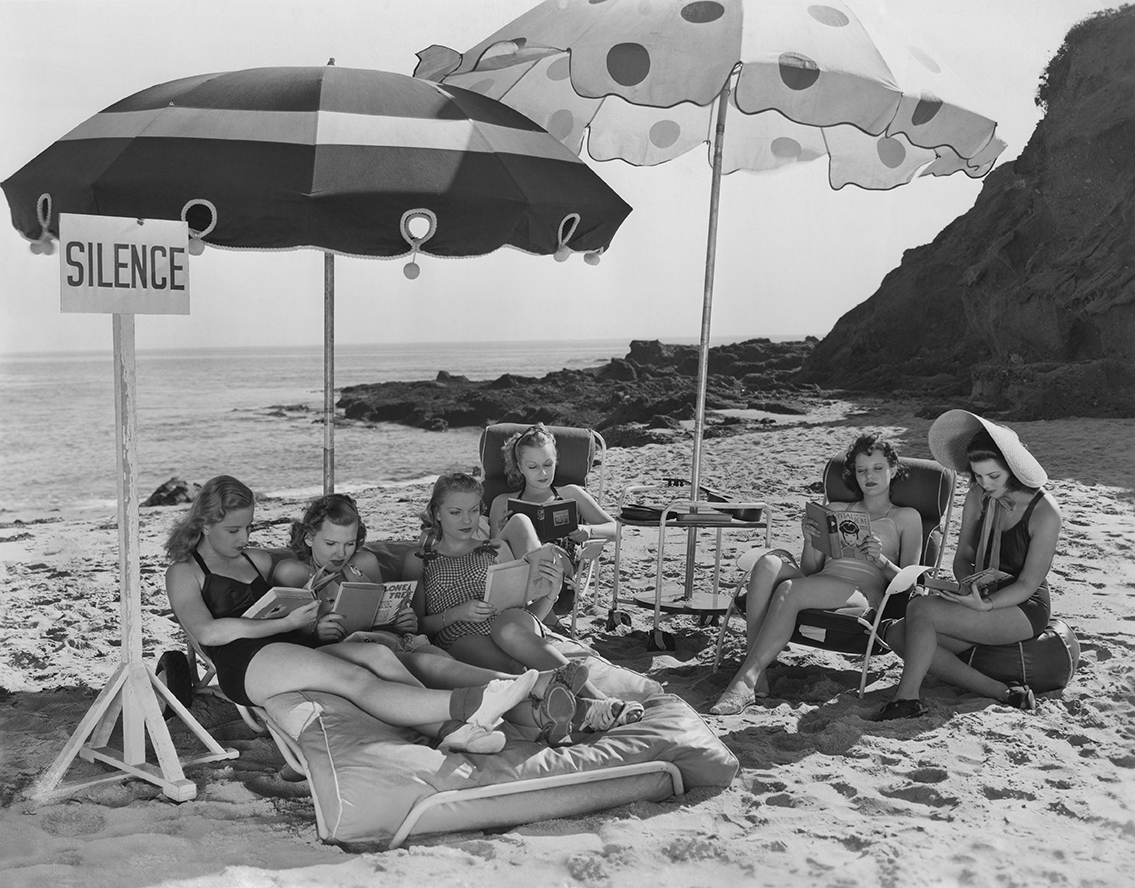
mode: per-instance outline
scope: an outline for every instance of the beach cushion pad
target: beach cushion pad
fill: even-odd
[[[961,659],[982,673],[1006,684],[1026,684],[1035,692],[1044,692],[1062,689],[1069,683],[1077,668],[1080,651],[1078,640],[1069,626],[1062,620],[1054,619],[1042,633],[1033,639],[1012,644],[992,646],[978,645],[959,655]]]
[[[728,786],[739,769],[738,761],[688,705],[647,678],[592,656],[588,660],[593,682],[606,692],[642,702],[646,712],[641,722],[598,733],[573,746],[553,748],[526,739],[521,730],[504,724],[509,743],[499,755],[442,754],[414,730],[394,727],[372,718],[344,698],[324,693],[298,692],[271,697],[266,708],[275,725],[295,742],[308,771],[321,839],[338,842],[389,841],[415,804],[441,791],[461,790],[643,762],[667,761],[679,768],[685,786]],[[660,800],[672,795],[672,780],[663,772],[625,780],[593,782],[488,800],[458,798],[420,820],[416,833],[505,826],[608,808],[640,799]]]

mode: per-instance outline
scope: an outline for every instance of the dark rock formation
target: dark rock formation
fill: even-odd
[[[1047,111],[1020,157],[990,173],[974,208],[944,229],[933,243],[908,251],[871,298],[846,314],[808,358],[800,379],[826,386],[879,393],[903,392],[926,395],[952,405],[969,404],[1021,419],[1069,416],[1135,416],[1135,153],[1135,6],[1099,14],[1073,27],[1042,78],[1037,100]]]
[[[195,482],[189,482],[175,476],[158,487],[141,505],[145,507],[178,505],[192,502],[203,486]]]
[[[628,443],[670,439],[678,430],[680,421],[694,418],[698,354],[697,346],[669,345],[654,341],[632,341],[629,353],[598,368],[556,371],[538,379],[507,374],[490,381],[474,381],[442,371],[434,380],[353,386],[344,388],[339,403],[349,421],[394,422],[430,429],[482,425],[493,422],[536,422],[611,430],[614,438]],[[761,410],[800,413],[802,401],[816,388],[792,381],[817,341],[811,337],[806,341],[777,343],[761,339],[712,348],[710,353],[706,403],[709,409],[744,409],[758,403]],[[652,428],[648,433],[640,428],[648,423]]]

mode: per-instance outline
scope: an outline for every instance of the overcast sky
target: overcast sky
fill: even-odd
[[[411,74],[418,50],[434,42],[464,50],[531,7],[532,0],[60,0],[0,0],[0,179],[5,179],[70,129],[115,101],[154,84],[200,73],[264,66],[336,64]],[[399,261],[337,259],[337,337],[339,342],[647,338],[696,340],[699,334],[710,176],[706,150],[653,169],[637,169],[618,161],[591,165],[635,208],[598,267],[586,266],[578,256],[563,264],[509,250],[467,261],[423,257],[421,277],[407,282]],[[964,176],[919,180],[890,192],[830,191],[823,162],[765,174],[736,173],[723,180],[713,332],[715,340],[827,333],[841,315],[870,296],[907,249],[929,242],[942,228],[973,205],[982,185]],[[925,39],[971,88],[979,110],[998,121],[998,134],[1009,144],[1001,164],[1019,155],[1040,117],[1034,99],[1039,76],[1071,25],[1109,3],[1086,0],[852,0],[898,17]],[[321,343],[323,260],[318,252],[248,253],[209,250],[192,260],[192,314],[187,317],[138,316],[138,348]],[[0,228],[0,352],[110,349],[110,316],[62,315],[59,310],[58,257],[34,256],[13,228]]]

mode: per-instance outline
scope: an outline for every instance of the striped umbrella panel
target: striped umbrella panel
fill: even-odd
[[[404,212],[423,208],[437,215],[437,230],[421,251],[442,256],[480,255],[506,245],[545,255],[558,249],[562,222],[571,213],[580,217],[569,245],[576,250],[604,249],[631,210],[588,166],[520,113],[483,96],[390,73],[328,66],[319,68],[267,68],[193,77],[158,85],[119,101],[72,130],[4,183],[16,228],[32,239],[41,233],[35,207],[41,193],[52,196],[52,232],[60,212],[180,219],[187,203],[207,200],[215,209],[215,226],[203,239],[219,246],[267,249],[311,247],[358,255],[397,256],[410,251],[400,226]],[[200,208],[188,217],[192,228],[202,212],[208,220],[212,212]]]

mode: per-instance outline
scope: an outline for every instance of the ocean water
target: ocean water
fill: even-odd
[[[139,351],[137,355],[138,490],[143,499],[173,475],[200,482],[220,473],[234,474],[262,494],[314,495],[322,491],[322,450],[323,358],[321,346]],[[0,356],[0,524],[47,515],[115,511],[117,482],[112,358],[109,353],[47,353]],[[507,372],[536,377],[557,369],[597,366],[629,350],[625,339],[528,343],[473,343],[337,345],[335,387],[365,383],[433,379],[440,370],[486,380]],[[369,486],[411,480],[477,464],[478,429],[457,429],[439,433],[384,423],[372,428],[341,426],[336,428],[336,490],[347,492]],[[272,407],[306,405],[311,413],[290,411],[282,416]]]

